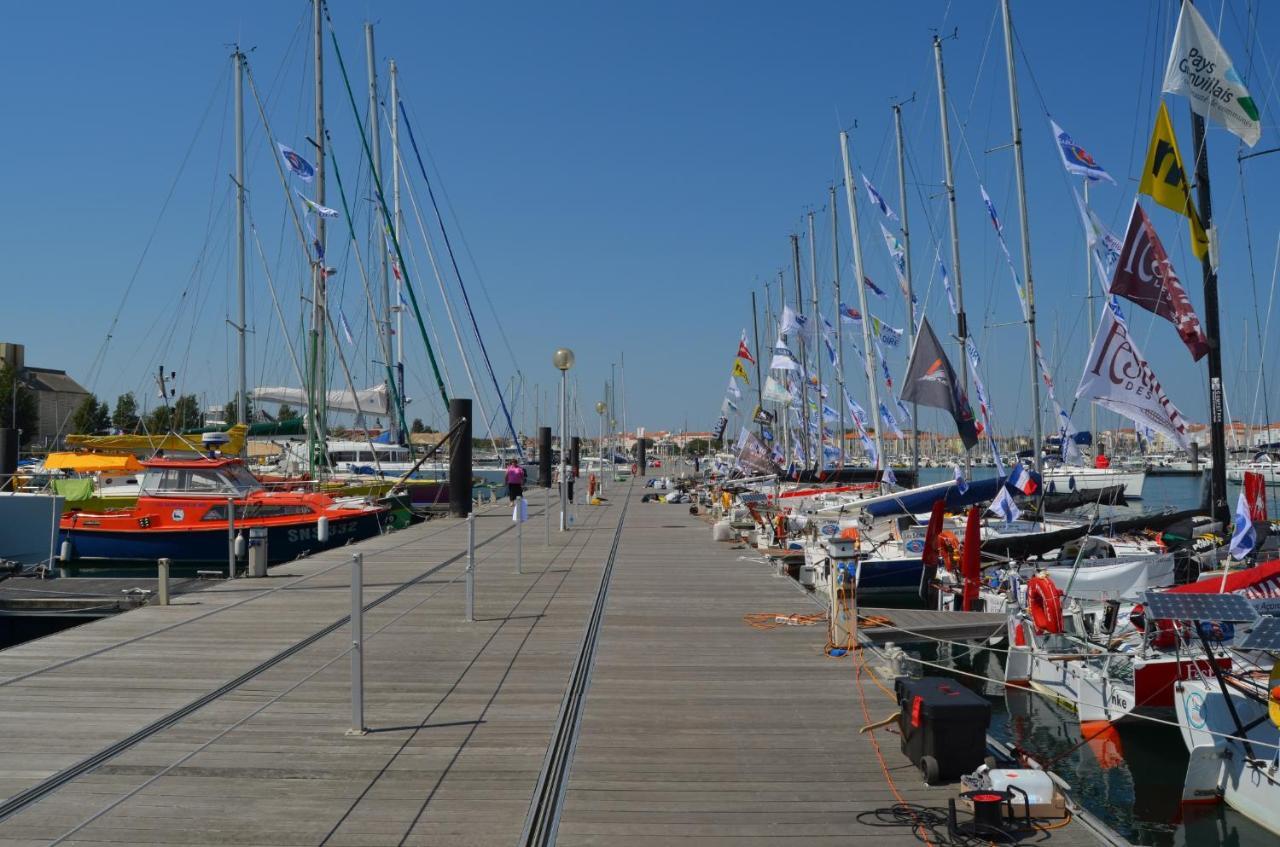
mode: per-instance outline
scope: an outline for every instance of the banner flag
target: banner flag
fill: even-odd
[[[1190,442],[1185,421],[1178,410],[1166,396],[1159,381],[1135,344],[1124,322],[1119,319],[1111,308],[1105,309],[1076,394],[1076,398],[1087,398],[1101,406],[1166,435],[1182,449],[1188,449]]]
[[[1051,118],[1051,125],[1065,169],[1071,174],[1081,176],[1092,181],[1106,180],[1115,185],[1115,180],[1083,148],[1073,142],[1072,138]]]
[[[308,209],[314,212],[321,217],[335,219],[339,217],[339,213],[335,210],[321,205],[307,198],[302,192],[295,189],[295,191],[308,207]]]
[[[927,319],[924,319],[916,338],[901,396],[902,400],[948,411],[952,416],[966,449],[970,449],[978,443],[976,424],[968,399],[958,381],[954,370]]]
[[[1162,101],[1159,107],[1138,191],[1151,197],[1159,204],[1189,219],[1192,247],[1197,258],[1205,259],[1208,249],[1208,236],[1203,228],[1191,196],[1183,160],[1178,149],[1167,107]]]
[[[1252,147],[1260,139],[1261,129],[1259,109],[1225,51],[1195,5],[1183,2],[1163,83],[1163,92],[1186,95],[1195,114],[1218,123]]]
[[[1135,200],[1128,228],[1109,293],[1117,294],[1171,322],[1196,362],[1208,353],[1209,345],[1199,319],[1150,220],[1139,203]]]
[[[883,197],[869,180],[865,174],[861,174],[862,179],[873,204],[876,205],[885,217],[895,222],[899,220],[898,216],[888,205]]]
[[[755,365],[756,361],[752,355],[746,343],[746,333],[744,328],[737,353],[737,357],[745,360]]]
[[[741,359],[735,358],[732,372],[732,376],[743,380],[746,384],[750,384],[749,376],[743,364]]]
[[[774,347],[770,367],[771,370],[799,370],[798,362],[794,354],[780,337]]]
[[[312,164],[307,161],[291,148],[281,143],[276,143],[279,151],[288,169],[305,182],[312,182],[316,172]]]
[[[784,404],[789,404],[791,401],[791,395],[780,383],[771,376],[768,376],[762,390],[762,398],[767,401]]]

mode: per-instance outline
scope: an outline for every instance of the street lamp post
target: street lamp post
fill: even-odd
[[[598,401],[595,407],[600,418],[600,435],[599,454],[600,458],[599,471],[599,488],[602,493],[605,487],[605,414],[607,410],[607,404],[603,401]]]
[[[553,354],[553,364],[562,373],[561,386],[560,457],[559,467],[560,471],[559,491],[560,503],[560,521],[559,528],[562,532],[568,529],[568,480],[567,473],[568,427],[568,416],[567,371],[573,366],[575,358],[571,349],[558,347]]]

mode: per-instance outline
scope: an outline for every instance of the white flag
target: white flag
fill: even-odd
[[[295,189],[295,191],[304,202],[310,210],[314,212],[321,217],[328,218],[338,218],[339,214],[336,210],[323,206],[313,201],[300,192]]]
[[[735,399],[742,399],[742,393],[740,389],[737,385],[735,380],[731,375],[728,385],[727,393]]]
[[[1011,523],[1019,517],[1021,513],[1007,487],[1002,485],[998,494],[987,511],[991,513],[1001,516],[1006,523]]]
[[[1261,137],[1260,111],[1227,54],[1195,6],[1184,1],[1181,11],[1163,82],[1163,92],[1186,95],[1194,112],[1203,117],[1214,120],[1252,147]]]
[[[798,370],[799,366],[798,362],[794,354],[786,344],[779,338],[773,349],[771,361],[769,367],[770,370]]]
[[[762,389],[762,399],[767,401],[784,404],[790,404],[792,397],[785,387],[771,376],[768,376]]]
[[[1117,317],[1111,308],[1105,308],[1076,394],[1077,398],[1086,398],[1129,419],[1162,433],[1184,449],[1190,448],[1186,424],[1178,409],[1170,402],[1158,380],[1131,337],[1125,323]]]

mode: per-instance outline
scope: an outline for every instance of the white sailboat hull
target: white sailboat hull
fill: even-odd
[[[1045,490],[1050,493],[1065,493],[1073,491],[1092,491],[1119,485],[1124,485],[1124,493],[1127,498],[1141,498],[1146,476],[1145,470],[1108,469],[1081,467],[1058,467],[1044,470],[1042,477]]]

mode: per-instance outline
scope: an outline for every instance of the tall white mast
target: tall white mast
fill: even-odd
[[[822,410],[823,404],[822,395],[821,342],[822,332],[818,294],[818,284],[816,258],[816,245],[814,221],[814,214],[811,210],[807,215],[810,250],[811,301],[813,313],[811,319],[813,328],[815,372],[816,385],[815,392],[816,396],[818,437],[814,465],[816,471],[820,471],[824,463],[823,450],[824,442],[823,433],[825,428]]]
[[[835,399],[838,410],[839,442],[839,468],[842,472],[845,464],[845,406],[843,397],[845,393],[844,366],[842,326],[843,321],[840,313],[841,287],[840,264],[838,238],[838,207],[835,185],[829,186],[829,203],[831,211],[831,219],[834,301],[837,360],[837,381],[841,396]]]
[[[865,371],[869,390],[870,416],[874,423],[877,458],[877,466],[882,469],[887,467],[883,450],[882,424],[880,420],[877,383],[872,364],[873,353],[869,327],[871,320],[867,307],[865,278],[860,240],[859,221],[855,199],[855,191],[850,162],[848,133],[841,130],[840,137],[846,199],[849,212],[855,271],[855,285],[859,293]]]
[[[1042,463],[1041,448],[1042,444],[1040,388],[1040,370],[1038,364],[1034,291],[1029,236],[1029,226],[1024,171],[1022,138],[1012,38],[1012,27],[1008,0],[1002,0],[1002,7],[1008,82],[1015,163],[1015,173],[1018,190],[1022,248],[1023,281],[1025,288],[1025,315],[1028,339],[1030,363],[1029,369],[1033,416],[1032,421],[1032,446],[1035,468],[1039,473]]]
[[[947,194],[951,237],[951,252],[952,258],[951,277],[954,282],[957,305],[957,338],[960,349],[960,369],[963,389],[967,396],[969,385],[967,347],[967,320],[964,308],[962,274],[960,259],[959,236],[955,188],[949,133],[948,109],[943,64],[941,40],[936,34],[933,38],[936,74],[939,94],[940,121],[942,138],[945,175],[945,186]],[[971,458],[966,448],[965,458],[966,468],[971,468]]]
[[[397,244],[400,240],[402,223],[399,150],[398,141],[399,106],[398,93],[398,70],[394,58],[390,63],[390,103],[393,193],[393,215],[394,233]],[[403,312],[401,288],[404,269],[400,269],[400,274],[395,280],[396,299],[392,309],[395,316],[395,331],[396,343],[395,370],[398,394],[402,408],[405,402]]]
[[[243,55],[237,47],[232,57],[235,95],[236,173],[236,208],[237,212],[236,261],[238,307],[236,328],[238,335],[237,423],[248,424],[247,399],[246,352],[246,279],[245,236],[245,164],[243,90]]]
[[[908,320],[908,350],[914,349],[916,329],[915,298],[914,298],[908,218],[908,204],[905,169],[905,149],[901,110],[901,102],[893,106],[896,140],[900,207],[899,211],[903,240],[904,262],[904,274],[906,289],[906,305]],[[918,475],[919,467],[919,445],[918,404],[912,401],[912,471]]]
[[[389,396],[396,396],[392,383],[393,350],[391,338],[391,308],[388,254],[385,234],[381,216],[377,216],[376,230],[382,233],[383,237],[378,237],[375,249],[381,257],[381,313],[376,320],[387,376],[384,380]],[[367,21],[364,26],[369,90],[369,109],[370,143],[373,166],[372,180],[379,182],[382,175],[378,89],[373,24]],[[401,437],[397,408],[391,408],[389,418],[389,428],[393,442],[400,443]]]

